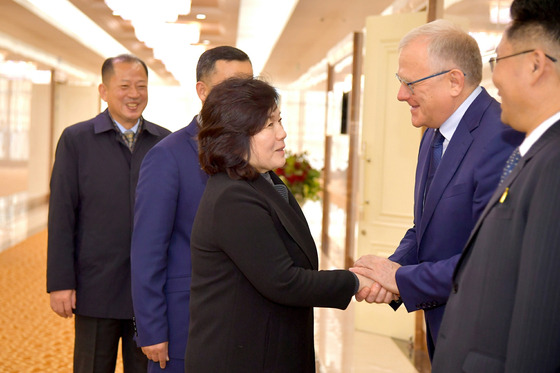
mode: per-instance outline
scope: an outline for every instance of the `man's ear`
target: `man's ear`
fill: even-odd
[[[531,60],[533,64],[533,72],[537,72],[539,69],[543,70],[547,61],[547,59],[546,55],[542,50],[538,49],[536,49],[531,55]]]
[[[198,81],[196,84],[196,88],[197,94],[202,103],[204,103],[210,91],[209,87],[203,82],[202,81]]]
[[[541,78],[545,71],[547,57],[543,51],[539,49],[537,49],[531,53],[529,59],[530,57],[531,71],[531,80],[536,81]]]
[[[98,91],[100,95],[101,98],[105,101],[107,101],[107,90],[106,86],[102,83],[98,85]]]
[[[454,96],[458,96],[463,90],[465,83],[465,75],[462,71],[457,69],[453,69],[449,74],[449,81],[450,85],[451,93]]]

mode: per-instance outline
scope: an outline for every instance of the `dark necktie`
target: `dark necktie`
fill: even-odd
[[[273,186],[277,191],[287,202],[289,201],[288,197],[288,193],[287,188],[284,184],[274,184]]]
[[[437,128],[434,132],[434,134],[431,145],[431,156],[428,174],[425,188],[424,199],[426,196],[436,171],[438,167],[442,157],[443,145],[445,138]]]
[[[507,161],[505,166],[504,167],[500,180],[500,184],[504,183],[503,182],[512,171],[514,169],[521,157],[519,149],[519,147],[517,147],[510,156]]]

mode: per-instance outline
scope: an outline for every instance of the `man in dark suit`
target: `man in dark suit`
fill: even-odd
[[[443,320],[433,364],[433,372],[560,372],[560,366],[560,259],[560,100],[560,67],[558,61],[560,54],[560,8],[557,0],[514,0],[511,6],[511,23],[506,30],[493,58],[490,62],[493,67],[493,80],[502,98],[502,120],[513,128],[526,133],[526,137],[504,171],[504,179],[493,195],[471,234],[453,275],[453,288]]]
[[[74,372],[114,372],[119,341],[122,337],[122,353],[125,372],[139,372],[147,370],[147,361],[134,341],[133,310],[130,283],[130,245],[133,223],[133,205],[140,166],[147,151],[170,132],[142,118],[142,113],[147,104],[148,71],[144,62],[129,54],[106,59],[102,67],[102,82],[99,86],[100,97],[107,102],[108,109],[94,118],[66,128],[60,138],[52,171],[48,226],[47,290],[50,294],[51,307],[61,317],[71,317],[75,313],[75,329]]]
[[[208,177],[201,169],[198,158],[198,147],[196,139],[199,127],[197,115],[188,126],[172,134],[152,149],[147,155],[142,165],[136,194],[135,227],[132,242],[131,264],[132,268],[132,289],[139,344],[150,361],[149,371],[183,372],[188,330],[191,271],[190,243],[193,221]],[[204,102],[212,87],[229,77],[238,76],[252,76],[253,72],[249,57],[239,49],[227,45],[205,51],[198,60],[196,89],[200,100]]]
[[[355,265],[369,268],[355,269],[358,273],[371,276],[384,288],[374,288],[367,297],[368,302],[386,302],[392,299],[391,294],[399,294],[401,299],[390,304],[396,309],[403,302],[408,312],[424,310],[427,329],[428,350],[432,358],[440,324],[451,287],[452,273],[471,230],[497,185],[500,173],[509,155],[522,140],[522,136],[500,122],[499,105],[480,85],[482,74],[482,61],[477,43],[471,36],[449,21],[438,20],[413,29],[401,40],[397,79],[402,83],[397,96],[399,101],[405,101],[410,105],[413,127],[427,126],[420,145],[414,194],[414,226],[408,230],[393,255],[388,259],[370,255],[360,258]]]

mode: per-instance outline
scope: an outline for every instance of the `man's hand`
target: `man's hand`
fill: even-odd
[[[398,294],[394,294],[388,291],[384,288],[378,283],[374,282],[370,288],[364,288],[359,291],[355,296],[356,300],[360,302],[365,300],[369,303],[378,303],[380,304],[385,303],[389,303],[394,300],[398,300],[399,298]]]
[[[371,278],[381,285],[384,288],[388,291],[394,294],[399,294],[398,287],[396,281],[396,270],[401,267],[399,264],[388,259],[372,255],[367,255],[362,257],[355,262],[352,271],[357,274]],[[376,294],[375,298],[377,298]]]
[[[52,310],[60,316],[66,318],[71,318],[73,314],[72,310],[76,308],[76,291],[73,289],[69,290],[52,291],[50,294],[50,303]]]
[[[359,287],[357,295],[364,292],[368,292],[369,294],[369,287],[370,289],[374,282],[372,279],[359,274],[356,274],[357,277],[359,281]]]
[[[163,342],[155,345],[140,347],[149,360],[160,363],[160,368],[165,369],[167,360],[169,362],[168,349],[168,342]]]

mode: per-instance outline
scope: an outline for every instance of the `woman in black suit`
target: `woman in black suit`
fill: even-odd
[[[254,79],[230,79],[213,88],[201,111],[202,127],[199,134],[199,156],[202,167],[210,176],[195,219],[191,241],[193,269],[190,304],[191,315],[185,365],[187,373],[214,372],[315,372],[313,320],[313,307],[328,307],[345,309],[356,292],[366,286],[371,286],[371,281],[345,270],[318,271],[317,251],[305,218],[295,199],[272,170],[285,164],[284,141],[286,134],[282,126],[276,90],[265,82]]]

